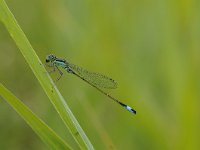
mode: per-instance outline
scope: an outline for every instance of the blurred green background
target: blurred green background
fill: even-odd
[[[82,81],[67,73],[57,85],[83,129],[86,133],[96,149],[157,150],[200,150],[200,144],[200,101],[200,0],[194,0],[150,0],[145,1],[127,0],[104,0],[98,1],[84,0],[28,0],[5,0],[27,36],[40,59],[44,61],[47,54],[53,53],[89,70],[108,75],[117,81],[119,86],[117,90],[107,91],[113,96],[136,109],[138,114],[135,116],[123,109],[118,105]],[[45,94],[22,55],[11,38],[4,26],[0,24],[0,81],[38,115],[63,138],[70,142],[74,150],[78,148]],[[0,99],[0,149],[7,150],[40,150],[47,149],[46,145],[40,140],[30,128],[4,100]],[[55,78],[55,74],[51,77]]]

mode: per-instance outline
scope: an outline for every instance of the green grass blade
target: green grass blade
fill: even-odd
[[[7,6],[4,0],[0,0],[0,19],[6,27],[8,31],[18,47],[38,80],[49,98],[51,102],[60,116],[67,127],[70,131],[75,140],[78,144],[81,149],[94,149],[91,143],[84,132],[76,119],[69,108],[66,102],[58,90],[53,84],[52,80],[50,79],[49,75],[45,74],[46,71],[40,60],[35,52],[32,47],[22,30],[15,19],[13,15]]]
[[[15,110],[27,123],[42,140],[52,149],[59,150],[57,149],[67,150],[72,149],[50,128],[26,106],[18,99],[7,89],[0,83],[0,96],[5,99],[8,104],[12,106]]]

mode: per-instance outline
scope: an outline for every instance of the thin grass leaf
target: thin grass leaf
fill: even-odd
[[[54,131],[50,128],[37,116],[26,106],[18,99],[7,89],[0,83],[0,95],[9,105],[13,107],[13,108],[26,122],[34,131],[43,141],[49,148],[57,150],[59,149],[66,150],[71,150],[70,146],[65,143]]]
[[[78,144],[81,149],[94,149],[91,143],[84,132],[76,119],[69,108],[66,102],[58,90],[54,85],[53,87],[53,83],[49,75],[45,74],[46,71],[40,60],[23,32],[13,15],[7,6],[4,0],[0,0],[0,19],[3,23],[7,29],[13,39],[20,50],[25,59],[43,88],[49,98],[51,102],[62,119],[66,126],[70,131],[75,140]]]

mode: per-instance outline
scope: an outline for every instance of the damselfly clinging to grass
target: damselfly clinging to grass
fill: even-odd
[[[60,77],[56,80],[59,80],[63,74],[61,70],[58,68],[60,67],[66,70],[68,73],[73,74],[89,84],[108,97],[119,104],[127,110],[132,113],[136,114],[136,112],[134,109],[127,105],[121,102],[110,95],[101,89],[102,88],[113,89],[117,87],[117,82],[112,79],[104,75],[102,75],[98,73],[90,72],[80,67],[70,63],[67,60],[58,58],[55,55],[51,54],[46,57],[46,63],[50,64],[47,66],[53,67],[53,71],[58,70],[60,74]]]

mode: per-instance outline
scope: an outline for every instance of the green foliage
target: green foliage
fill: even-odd
[[[49,147],[49,148],[57,150],[60,149],[65,150],[69,150],[71,149],[61,138],[57,136],[55,132],[51,129],[41,120],[27,107],[18,99],[7,89],[1,84],[0,85],[0,91],[1,97],[5,99],[8,103],[9,105],[13,107],[13,108],[27,123],[35,132]]]
[[[2,0],[0,2],[0,19],[4,24],[13,39],[23,55],[29,65],[48,96],[57,111],[65,124],[71,132],[74,138],[82,149],[93,149],[93,147],[82,129],[73,115],[71,111],[63,98],[57,89],[54,85],[49,76],[46,75],[44,67],[33,49],[25,35],[19,26],[17,22],[12,14],[6,5],[6,3]],[[76,133],[80,133],[77,137]]]
[[[107,92],[121,101],[137,109],[137,115],[133,116],[125,110],[105,97],[77,78],[65,72],[62,78],[56,85],[60,92],[67,101],[67,103],[96,149],[159,150],[181,150],[186,149],[199,150],[200,128],[200,100],[200,41],[200,1],[192,1],[168,0],[164,1],[102,0],[98,1],[68,0],[31,0],[27,1],[21,0],[6,1],[9,7],[34,48],[37,55],[44,63],[46,55],[53,53],[58,57],[63,58],[88,70],[101,73],[111,77],[118,82],[118,89]],[[0,80],[7,87],[20,99],[34,112],[38,114],[54,131],[69,143],[72,148],[78,149],[77,145],[60,120],[38,82],[44,82],[47,93],[54,97],[57,90],[52,85],[47,74],[40,74],[45,71],[35,54],[26,54],[22,55],[8,33],[6,28],[0,23]],[[44,149],[42,144],[28,129],[24,128],[23,122],[12,112],[4,101],[0,100],[0,143],[1,149],[13,149],[18,150],[25,149]],[[34,63],[35,71],[38,81],[34,77],[23,56],[28,58],[28,64]],[[56,73],[50,76],[57,77]],[[0,16],[4,15],[1,10]],[[16,129],[12,129],[14,124]]]

